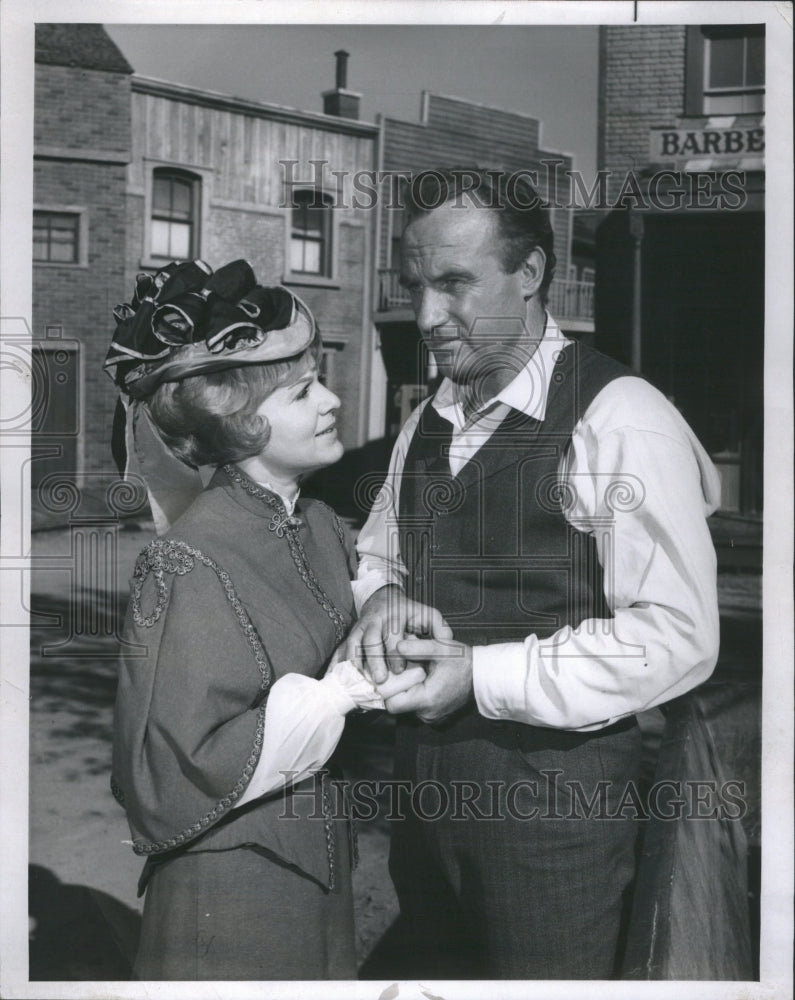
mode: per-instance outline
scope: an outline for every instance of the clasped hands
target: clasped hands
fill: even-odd
[[[397,587],[387,586],[378,591],[367,601],[344,646],[342,655],[371,680],[383,698],[386,710],[393,714],[414,712],[421,721],[428,723],[439,722],[465,706],[473,697],[471,647],[454,640],[452,631],[436,609],[411,600]]]

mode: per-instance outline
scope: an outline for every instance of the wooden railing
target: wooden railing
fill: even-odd
[[[401,309],[410,308],[410,298],[408,292],[399,284],[400,271],[396,268],[386,268],[378,270],[379,282],[379,310],[384,311],[392,309]]]
[[[594,285],[593,281],[554,280],[550,287],[548,308],[553,317],[562,319],[577,320],[594,320]]]
[[[549,309],[554,318],[575,320],[592,320],[594,315],[594,283],[589,281],[554,280],[550,288]],[[410,308],[410,299],[408,293],[399,283],[399,269],[393,268],[379,269],[379,310],[384,311]]]

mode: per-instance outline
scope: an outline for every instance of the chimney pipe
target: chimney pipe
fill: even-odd
[[[337,89],[347,89],[347,63],[349,55],[347,51],[341,49],[334,53],[336,60],[336,81],[335,85]]]
[[[336,60],[336,89],[323,92],[323,109],[325,114],[343,118],[358,119],[360,110],[361,94],[347,89],[347,64],[349,55],[347,51],[340,49],[334,53]]]

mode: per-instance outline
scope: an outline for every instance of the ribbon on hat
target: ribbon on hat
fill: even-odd
[[[120,430],[124,437],[122,474],[124,478],[135,476],[144,479],[156,532],[161,536],[182,515],[201,492],[214,471],[211,467],[196,469],[189,467],[176,458],[162,440],[150,417],[145,402],[131,399],[126,405],[121,399],[117,405],[122,410]]]
[[[245,350],[262,344],[271,330],[283,330],[293,320],[296,300],[288,290],[281,287],[265,288],[258,285],[252,267],[244,260],[235,260],[214,272],[205,262],[198,260],[181,263],[172,262],[154,275],[138,274],[132,301],[118,305],[114,310],[116,329],[103,367],[119,388],[132,396],[146,396],[156,387],[158,369],[165,371],[165,362],[172,359],[180,348],[201,343],[214,355]]]

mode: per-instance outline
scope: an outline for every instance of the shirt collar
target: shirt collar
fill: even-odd
[[[496,395],[485,403],[470,420],[470,424],[499,404],[507,405],[528,416],[540,421],[544,421],[550,384],[558,354],[571,342],[561,332],[555,320],[547,313],[544,333],[527,365],[519,372],[515,378]],[[450,379],[445,376],[431,402],[438,414],[461,430],[465,424],[463,411],[456,399],[456,387]]]

